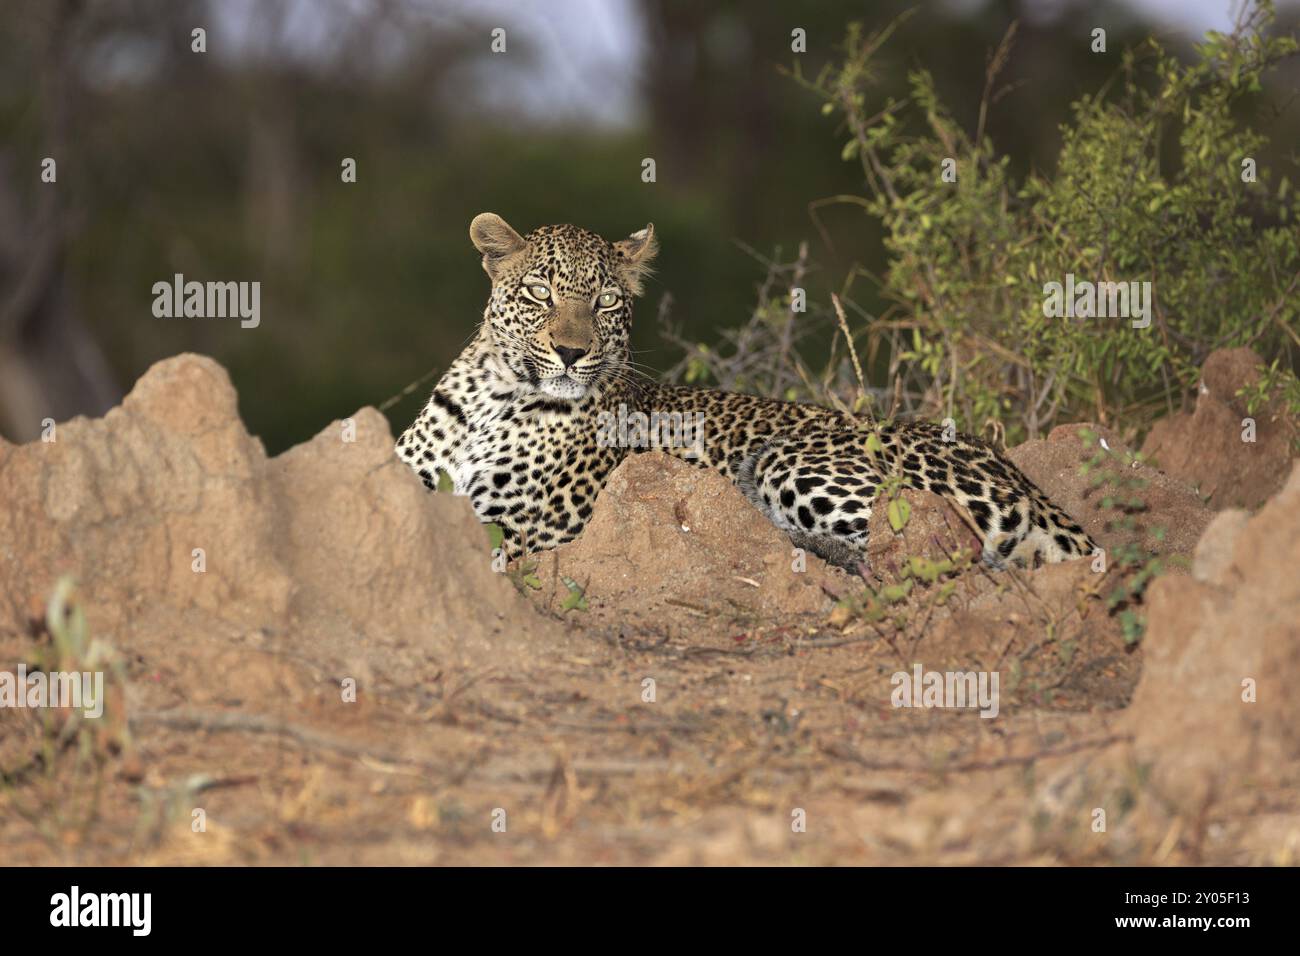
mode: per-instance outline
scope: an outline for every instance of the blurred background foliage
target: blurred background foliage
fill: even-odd
[[[1018,176],[985,132],[985,119],[1006,92],[1001,75],[1014,47],[1014,23],[989,61],[979,119],[971,133],[949,113],[928,70],[911,70],[909,99],[878,101],[877,61],[903,17],[873,33],[852,25],[843,61],[823,70],[808,87],[824,99],[823,111],[844,117],[844,157],[860,162],[866,195],[841,198],[886,226],[887,273],[874,285],[890,303],[882,315],[866,317],[856,345],[880,386],[860,390],[883,414],[953,418],[960,427],[1020,440],[1065,421],[1090,420],[1136,432],[1183,404],[1199,382],[1201,365],[1215,348],[1247,347],[1275,360],[1277,394],[1289,395],[1296,381],[1284,376],[1300,360],[1300,205],[1293,187],[1294,162],[1260,166],[1268,139],[1252,128],[1251,98],[1259,96],[1274,70],[1300,54],[1300,41],[1275,30],[1273,7],[1268,1],[1240,5],[1231,32],[1210,31],[1185,63],[1152,38],[1122,52],[1122,74],[1104,90],[1080,95],[1061,129],[1063,144],[1053,167]],[[1046,284],[1070,288],[1070,279],[1118,285],[1127,295],[1079,311],[1045,307]],[[834,368],[820,377],[834,385]]]
[[[0,432],[10,439],[33,439],[43,418],[103,413],[154,360],[186,350],[210,354],[231,370],[245,420],[273,454],[452,360],[480,319],[488,285],[466,234],[473,214],[494,210],[521,230],[569,220],[616,239],[653,220],[662,242],[658,271],[637,311],[636,358],[650,368],[746,388],[760,384],[682,355],[743,327],[796,271],[811,303],[805,350],[830,354],[835,325],[830,294],[846,295],[854,323],[871,321],[890,309],[890,253],[886,225],[853,203],[826,203],[828,197],[870,195],[859,156],[846,156],[844,114],[827,112],[805,82],[845,60],[848,23],[875,30],[914,7],[873,66],[872,100],[909,100],[924,69],[949,122],[971,139],[980,126],[1014,182],[1056,167],[1073,101],[1123,80],[1124,52],[1155,34],[1170,55],[1190,63],[1198,17],[1159,18],[1163,4],[1016,0],[761,2],[674,0],[556,0],[546,3],[450,0],[6,0],[0,10]],[[155,319],[151,286],[178,272],[197,280],[260,280],[262,325],[245,331],[233,320]],[[1295,170],[1300,80],[1293,60],[1231,106],[1269,141],[1257,154],[1261,169]],[[1018,30],[999,72],[999,99],[981,116],[987,65],[1014,21]],[[413,418],[431,383],[387,409],[397,430]],[[863,369],[875,388],[887,389],[891,356],[881,354]],[[40,183],[40,162],[47,155],[58,161],[58,184]],[[1108,53],[1090,52],[1090,32],[1106,28]],[[657,183],[641,182],[642,158],[656,159]],[[357,183],[340,181],[344,157],[357,160]],[[207,53],[191,52],[193,28],[207,30]],[[791,29],[807,32],[807,53],[791,52]],[[506,29],[506,53],[491,52],[492,29]],[[1278,28],[1294,30],[1296,9],[1283,7]],[[1211,19],[1220,3],[1184,5]]]

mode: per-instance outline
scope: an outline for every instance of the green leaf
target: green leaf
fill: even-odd
[[[561,607],[562,611],[576,610],[587,611],[588,607],[585,597],[585,589],[580,586],[571,578],[562,576],[562,580],[569,592]]]
[[[1142,637],[1145,630],[1145,620],[1135,612],[1130,609],[1121,612],[1120,617],[1121,627],[1124,639],[1127,644],[1136,644]]]
[[[882,600],[889,604],[896,603],[906,598],[910,592],[913,586],[913,581],[909,579],[901,583],[884,587],[880,590],[879,595]]]
[[[909,521],[911,512],[910,504],[904,499],[900,497],[892,500],[888,505],[887,515],[890,525],[895,532],[900,532]]]

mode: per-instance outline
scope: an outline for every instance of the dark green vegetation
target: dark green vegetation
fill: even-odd
[[[1254,401],[1277,393],[1300,414],[1295,368],[1300,354],[1300,231],[1294,155],[1268,167],[1268,139],[1254,127],[1268,76],[1300,50],[1293,35],[1277,35],[1268,3],[1246,9],[1232,35],[1210,34],[1185,63],[1151,38],[1117,54],[1114,77],[1076,99],[1062,128],[1059,154],[1047,170],[1020,175],[987,133],[987,121],[1007,91],[1002,77],[1014,48],[1014,25],[989,60],[978,121],[972,131],[955,118],[926,68],[909,70],[910,95],[899,99],[879,89],[888,42],[906,17],[873,33],[852,23],[840,60],[811,78],[797,70],[794,78],[824,99],[823,112],[842,118],[843,157],[859,167],[867,189],[835,198],[836,203],[860,210],[883,234],[888,264],[880,275],[849,272],[840,294],[853,316],[854,358],[862,355],[877,412],[954,418],[959,428],[1000,432],[1012,439],[1036,436],[1057,423],[1089,419],[1139,431],[1192,396],[1203,360],[1216,348],[1248,346],[1274,360]],[[737,376],[770,393],[851,401],[855,381],[843,359],[813,373],[781,346],[805,319],[789,316],[789,296],[770,295],[733,350],[716,358],[707,346],[696,348],[684,371],[692,378]],[[1067,284],[1071,278],[1092,283],[1149,284],[1150,306],[1141,317],[1045,315],[1047,283]],[[859,303],[882,297],[884,309],[873,313]],[[782,378],[781,366],[794,362],[798,376]]]
[[[877,410],[946,416],[977,432],[992,418],[1017,435],[1081,416],[1136,423],[1186,398],[1196,360],[1213,346],[1248,343],[1287,369],[1294,363],[1294,224],[1295,60],[1269,74],[1284,42],[1213,41],[1199,54],[1171,39],[1165,51],[1143,40],[1153,29],[1114,5],[1069,5],[1057,20],[1021,22],[1011,45],[1001,46],[1020,6],[1005,0],[958,14],[926,2],[876,51],[869,40],[904,10],[902,2],[871,4],[871,22],[846,34],[862,3],[643,2],[642,111],[615,128],[473,105],[499,74],[488,47],[492,23],[469,13],[400,25],[409,45],[396,60],[382,56],[384,23],[355,31],[321,62],[277,54],[277,37],[294,30],[267,11],[265,54],[230,56],[209,2],[61,4],[14,0],[0,14],[0,215],[13,237],[11,262],[0,253],[0,301],[9,302],[48,223],[38,163],[57,155],[61,286],[122,388],[158,358],[188,349],[213,355],[232,371],[248,426],[275,452],[451,361],[477,322],[488,287],[466,233],[473,214],[493,209],[523,228],[568,219],[615,238],[654,220],[663,244],[657,277],[638,309],[637,358],[651,368],[687,373],[701,382],[801,396],[819,393],[821,380],[847,396],[854,381],[829,296],[840,294]],[[1036,315],[1044,274],[1070,272],[1156,281],[1157,318],[1145,333],[1094,320],[1070,324]],[[150,285],[179,271],[188,278],[262,281],[262,324],[254,331],[230,322],[154,319]],[[527,73],[533,52],[527,29],[513,29],[509,68]],[[788,288],[806,287],[809,310],[788,324]],[[398,426],[411,419],[422,397],[414,394],[386,410]],[[940,183],[934,163],[949,153],[958,160],[958,185]],[[190,52],[190,28],[213,25],[206,56]],[[727,335],[750,317],[759,337],[736,347]],[[1258,183],[1240,180],[1240,155],[1257,157]],[[1107,27],[1108,53],[1090,52],[1090,30]],[[790,52],[792,27],[807,30],[808,53]],[[342,158],[357,159],[358,182],[340,182]],[[642,183],[640,161],[655,157],[659,181]],[[985,84],[987,62],[998,50],[999,72]]]

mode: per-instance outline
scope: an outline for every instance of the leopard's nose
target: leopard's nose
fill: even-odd
[[[566,369],[572,366],[580,359],[588,353],[587,349],[567,347],[558,345],[554,347],[555,352],[560,356]]]

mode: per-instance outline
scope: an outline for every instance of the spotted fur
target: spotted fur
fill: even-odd
[[[545,226],[523,238],[497,215],[476,216],[469,231],[493,285],[479,332],[438,383],[422,412],[396,443],[396,452],[434,489],[439,471],[450,474],[456,494],[467,495],[480,519],[503,527],[507,555],[554,547],[577,536],[591,515],[596,494],[624,456],[639,449],[621,444],[609,424],[620,415],[678,415],[703,424],[696,441],[659,445],[661,451],[721,472],[797,543],[838,564],[851,567],[864,558],[870,512],[885,475],[900,475],[906,484],[940,494],[964,510],[981,533],[984,561],[995,567],[1060,561],[1092,553],[1094,544],[1080,527],[1001,454],[980,440],[922,422],[888,424],[877,431],[880,447],[867,444],[873,432],[860,421],[832,409],[732,393],[660,384],[635,373],[629,366],[631,307],[657,249],[652,225],[614,244],[575,225]]]

